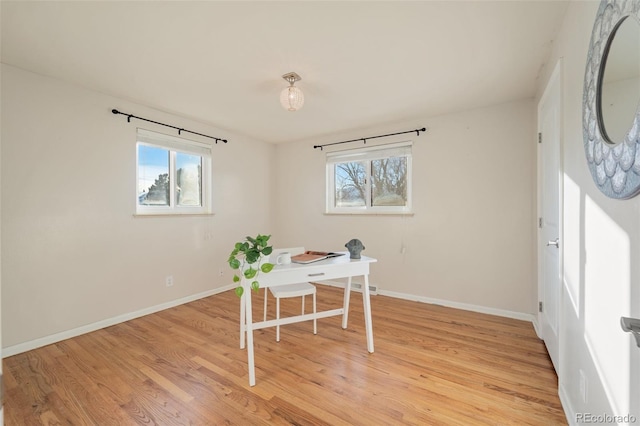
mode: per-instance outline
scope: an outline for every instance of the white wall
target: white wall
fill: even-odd
[[[577,416],[586,413],[597,415],[635,416],[636,422],[640,422],[640,353],[630,335],[623,333],[619,325],[620,315],[640,317],[640,230],[640,197],[624,201],[610,199],[601,194],[593,182],[588,170],[583,146],[582,119],[583,82],[590,37],[599,2],[571,2],[560,33],[554,43],[554,51],[543,73],[538,90],[539,98],[558,59],[563,57],[563,116],[564,222],[564,279],[560,336],[560,360],[559,385],[561,398],[568,418],[573,424],[579,424]],[[586,379],[586,401],[582,397],[580,371]]]
[[[234,242],[248,234],[271,233],[272,218],[268,208],[254,207],[270,205],[273,146],[52,79],[4,65],[2,69],[2,257],[2,333],[5,355],[23,344],[120,316],[138,312],[232,284],[226,260]],[[229,143],[215,145],[213,149],[214,216],[135,218],[136,126],[173,134],[171,129],[114,115],[111,108],[204,133],[229,139]],[[165,282],[166,275],[174,275],[174,287],[166,288]],[[226,276],[218,276],[222,268]]]
[[[275,209],[278,240],[283,245],[302,245],[311,249],[344,250],[344,244],[352,238],[359,238],[367,249],[362,253],[380,259],[372,268],[371,282],[389,294],[419,299],[438,300],[495,309],[507,313],[535,313],[536,293],[534,273],[534,242],[535,134],[533,102],[526,100],[437,117],[427,117],[394,126],[378,126],[357,132],[277,146],[276,199]],[[429,129],[418,137],[411,134],[376,140],[383,143],[413,139],[413,216],[391,216],[325,215],[325,153],[331,149],[312,149],[313,145],[424,127]],[[339,150],[363,145],[337,145]]]

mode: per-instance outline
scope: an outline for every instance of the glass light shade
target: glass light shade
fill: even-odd
[[[298,110],[302,108],[304,103],[304,96],[302,91],[297,87],[292,85],[284,89],[283,90],[280,95],[280,101],[282,106],[289,111],[294,111]]]

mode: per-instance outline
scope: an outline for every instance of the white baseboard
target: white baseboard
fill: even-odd
[[[566,416],[567,421],[570,426],[577,426],[577,416],[573,408],[569,398],[563,386],[560,385],[558,391],[560,401]]]
[[[94,331],[147,315],[213,295],[235,288],[234,284],[181,298],[133,312],[121,315],[76,328],[8,347],[2,349],[2,358],[4,358],[31,350]]]
[[[541,340],[543,340],[540,328],[539,327],[538,319],[538,315],[532,315],[532,323],[537,336]]]
[[[516,319],[534,323],[534,329],[536,325],[533,321],[537,320],[535,315],[487,307],[476,305],[431,298],[396,292],[383,290],[377,286],[370,283],[371,295],[381,295],[401,299],[439,305],[458,309]],[[316,281],[321,284],[344,288],[345,283],[338,281],[329,281]],[[355,291],[361,292],[362,283],[354,282],[351,288]]]
[[[531,322],[534,320],[534,316],[530,314],[481,306],[477,305],[463,303],[431,298],[396,292],[383,290],[378,290],[379,295],[387,296],[407,300],[415,301],[432,304],[469,311],[493,315],[515,319]]]

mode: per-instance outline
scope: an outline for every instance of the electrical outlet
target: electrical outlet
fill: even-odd
[[[173,276],[169,275],[170,276],[166,276],[165,283],[166,283],[166,287],[170,287],[173,286],[174,282],[173,280]]]

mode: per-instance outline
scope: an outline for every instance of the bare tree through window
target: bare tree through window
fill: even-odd
[[[350,162],[346,163],[340,163],[336,164],[335,180],[336,184],[336,194],[335,198],[337,207],[341,207],[364,206],[366,201],[366,172],[365,163],[361,162]]]
[[[391,157],[385,159],[373,160],[371,166],[371,176],[372,206],[402,206],[406,205],[407,197],[407,164],[406,157]]]
[[[351,150],[327,153],[327,212],[332,213],[351,213],[366,214],[370,212],[391,213],[411,213],[411,163],[412,142],[399,142],[401,143]]]

